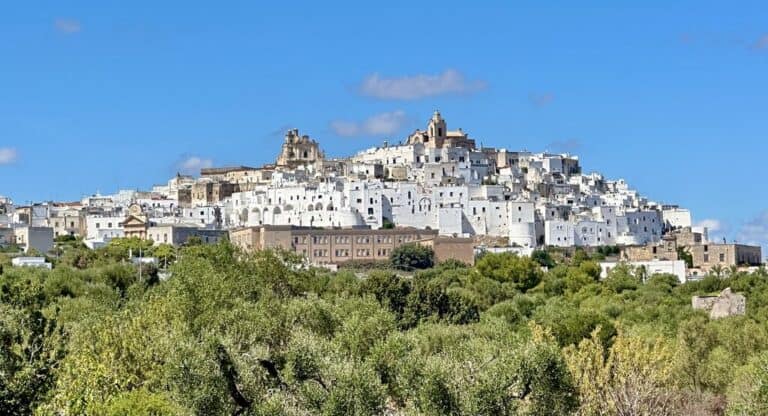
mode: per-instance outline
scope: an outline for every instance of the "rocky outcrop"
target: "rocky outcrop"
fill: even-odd
[[[732,292],[731,288],[726,288],[717,296],[694,296],[692,299],[692,308],[697,309],[706,310],[710,312],[710,319],[716,319],[739,315],[744,315],[746,311],[746,298],[740,294]]]

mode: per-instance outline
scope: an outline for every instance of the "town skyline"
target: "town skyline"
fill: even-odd
[[[449,4],[394,5],[371,20],[365,9],[312,6],[293,9],[274,7],[257,9],[244,3],[221,11],[191,7],[166,27],[175,5],[164,5],[147,14],[145,9],[121,10],[78,3],[40,11],[23,7],[9,8],[2,18],[4,36],[17,41],[0,46],[11,59],[1,85],[5,99],[0,102],[0,192],[20,202],[76,199],[92,193],[149,187],[184,167],[263,164],[272,160],[287,127],[296,127],[320,140],[329,156],[345,156],[383,141],[400,141],[438,108],[485,145],[516,150],[568,152],[578,155],[585,167],[613,178],[624,178],[645,195],[660,201],[672,201],[693,210],[696,223],[709,225],[715,235],[751,243],[765,235],[768,202],[752,181],[759,176],[767,129],[760,113],[767,93],[763,75],[768,66],[763,10],[758,2],[743,2],[731,14],[719,14],[720,5],[699,5],[693,10],[685,2],[668,8],[663,18],[652,7],[623,10],[600,7],[577,10],[495,5],[461,11]],[[468,27],[439,33],[388,30],[403,22],[402,11],[450,22],[467,13]],[[485,33],[472,39],[487,47],[473,49],[462,34]],[[544,18],[565,37],[537,24]],[[225,18],[230,24],[225,28],[205,23]],[[656,30],[649,33],[644,21],[652,21]],[[322,29],[312,23],[324,18]]]

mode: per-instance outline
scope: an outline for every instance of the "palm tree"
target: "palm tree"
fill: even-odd
[[[722,278],[723,277],[724,269],[722,265],[718,264],[716,264],[710,268],[709,272],[718,278]]]
[[[730,277],[734,277],[739,271],[739,269],[737,265],[732,265],[728,267],[728,276]]]

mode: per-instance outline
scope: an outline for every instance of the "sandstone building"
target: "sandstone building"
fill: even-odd
[[[291,129],[286,135],[279,155],[276,161],[276,166],[283,168],[294,169],[303,165],[308,165],[318,167],[324,159],[324,155],[320,149],[318,143],[307,135],[299,136],[299,129]]]
[[[230,231],[230,240],[236,245],[247,251],[254,251],[275,248],[282,248],[304,256],[313,264],[339,264],[351,260],[366,261],[387,260],[394,249],[403,244],[414,243],[426,245],[433,248],[437,262],[454,259],[470,264],[474,264],[474,252],[472,239],[440,238],[435,230],[421,230],[409,228],[395,229],[336,229],[330,228],[320,229],[290,226],[262,226],[260,227],[246,227]]]

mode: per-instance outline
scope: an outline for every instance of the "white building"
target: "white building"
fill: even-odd
[[[664,207],[662,211],[662,215],[664,223],[667,228],[677,228],[692,227],[692,218],[690,210],[680,208],[676,206],[672,206],[670,207]]]
[[[102,240],[122,237],[124,236],[122,223],[125,219],[125,216],[112,216],[86,215],[86,239],[91,240]]]
[[[51,269],[52,267],[51,263],[47,262],[44,257],[16,257],[11,260],[12,265],[16,267],[31,267]]]
[[[685,283],[687,278],[687,270],[685,261],[681,260],[654,260],[650,261],[643,261],[625,262],[621,263],[617,262],[600,262],[601,272],[601,278],[606,278],[610,272],[620,264],[625,264],[635,269],[643,268],[645,272],[645,276],[650,277],[655,274],[671,274],[676,276],[680,283]]]

